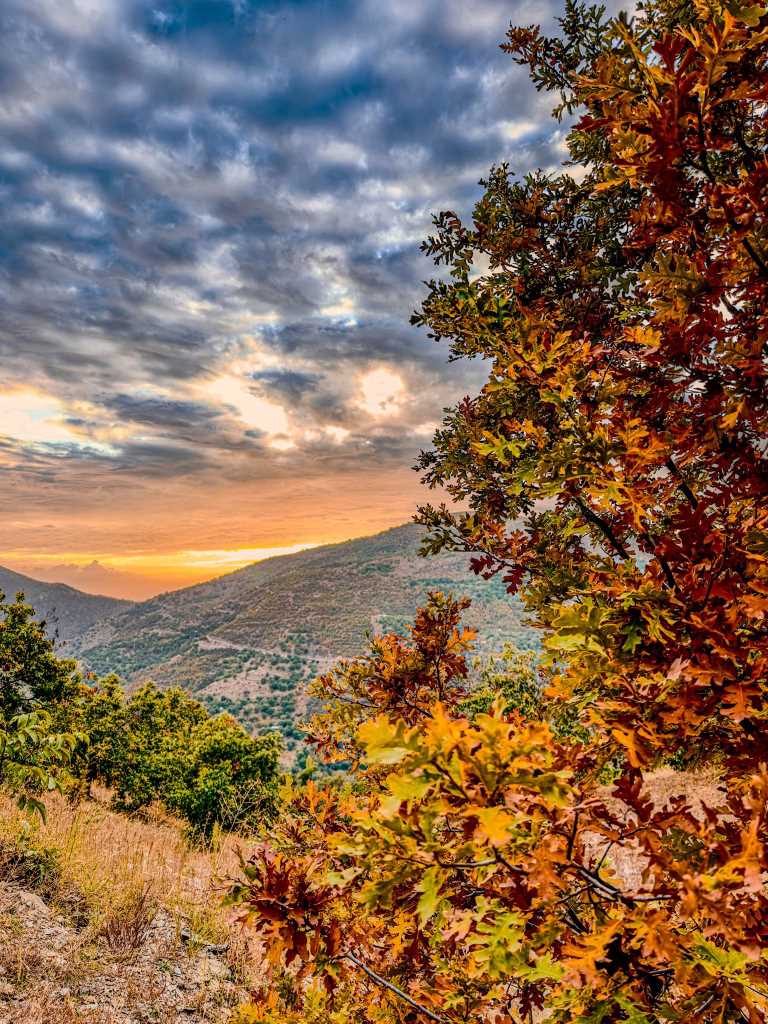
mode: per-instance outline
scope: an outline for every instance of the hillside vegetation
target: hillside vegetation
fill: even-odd
[[[0,769],[4,783],[15,791],[22,807],[44,813],[41,795],[56,788],[77,798],[88,796],[95,784],[113,788],[115,806],[127,811],[138,811],[157,801],[185,820],[196,837],[209,836],[216,827],[247,828],[271,819],[276,812],[281,742],[275,733],[252,738],[233,717],[225,713],[213,714],[179,687],[161,690],[148,683],[127,697],[114,674],[89,685],[84,683],[73,660],[59,657],[44,625],[33,618],[33,609],[18,597],[12,602],[0,602]]]
[[[100,675],[115,671],[130,685],[152,680],[161,687],[182,686],[213,710],[229,710],[255,733],[277,728],[292,750],[302,736],[297,725],[308,715],[307,686],[314,677],[337,659],[358,653],[367,633],[402,629],[431,590],[456,590],[473,598],[466,622],[479,628],[478,655],[497,651],[509,640],[524,649],[536,645],[533,632],[523,625],[520,604],[506,593],[502,583],[480,581],[469,573],[467,555],[447,553],[427,560],[417,554],[423,530],[410,524],[370,537],[267,560],[211,581],[123,608],[75,638],[66,647],[86,668]]]
[[[219,888],[238,863],[236,848],[274,817],[277,804],[279,742],[272,736],[254,740],[228,715],[209,716],[204,707],[181,690],[144,687],[128,699],[113,676],[93,688],[83,684],[73,661],[60,658],[31,608],[18,600],[0,603],[0,867],[0,1020],[5,1024],[46,1024],[54,1019],[75,1024],[174,1024],[181,1020],[219,1024],[242,997],[258,959],[222,907]]]

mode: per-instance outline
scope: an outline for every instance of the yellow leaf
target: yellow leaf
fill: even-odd
[[[514,818],[504,808],[490,808],[472,809],[479,821],[478,838],[485,838],[491,846],[498,847],[504,845],[509,841],[511,828],[515,825]]]
[[[626,178],[614,178],[605,180],[596,184],[593,190],[595,192],[602,192],[622,185],[626,182]]]
[[[636,344],[652,348],[658,348],[660,344],[662,336],[661,332],[653,328],[637,326],[629,328],[625,331],[628,340]]]

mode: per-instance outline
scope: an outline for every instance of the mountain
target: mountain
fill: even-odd
[[[104,596],[88,594],[64,584],[42,582],[0,566],[0,589],[11,601],[18,591],[24,593],[26,602],[35,609],[37,619],[46,620],[51,634],[56,636],[60,645],[80,636],[98,621],[130,606],[130,602]]]
[[[115,671],[130,683],[153,680],[162,686],[182,685],[213,709],[229,710],[253,729],[280,728],[290,747],[299,735],[296,725],[307,713],[306,683],[338,658],[363,652],[367,631],[400,629],[410,621],[429,589],[469,595],[473,602],[465,621],[480,629],[479,654],[497,650],[509,639],[526,648],[535,644],[532,632],[521,624],[521,606],[507,595],[499,582],[479,579],[470,572],[466,554],[445,554],[425,560],[417,555],[422,529],[408,524],[373,536],[268,559],[208,582],[125,607],[92,626],[67,646],[85,667],[99,674]]]

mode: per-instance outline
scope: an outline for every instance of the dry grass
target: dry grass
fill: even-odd
[[[87,1009],[80,1008],[69,998],[62,999],[58,990],[53,986],[43,985],[32,1001],[6,1011],[0,1010],[5,1015],[0,1018],[3,1024],[61,1024],[116,1024],[116,1017],[110,1009],[95,1007]],[[153,1015],[151,1024],[179,1024],[179,1015],[173,1011],[159,1011],[157,1015]]]
[[[137,891],[126,893],[122,901],[112,906],[97,932],[99,937],[103,938],[108,949],[114,954],[120,956],[129,956],[139,951],[147,940],[158,909],[157,904],[148,887]]]
[[[84,950],[95,937],[116,957],[138,953],[160,906],[171,913],[176,923],[175,943],[195,952],[207,943],[227,947],[222,955],[233,981],[247,988],[261,971],[259,949],[235,921],[233,912],[221,905],[225,882],[239,870],[238,850],[248,844],[241,836],[219,835],[209,850],[189,846],[182,823],[161,812],[137,819],[109,810],[109,793],[100,792],[94,800],[74,805],[56,793],[46,798],[46,821],[21,814],[10,797],[0,794],[0,880],[15,882],[42,895],[54,911],[60,912],[80,929]],[[7,975],[35,976],[36,965],[26,963],[24,950],[18,951],[19,965]],[[6,941],[7,932],[2,939],[9,957],[16,955]],[[80,969],[88,970],[87,957],[79,956]]]
[[[17,988],[24,988],[31,979],[35,979],[44,974],[51,981],[61,981],[63,976],[59,971],[55,977],[50,978],[50,962],[39,947],[30,944],[25,936],[10,931],[4,931],[2,944],[0,944],[0,974],[6,982]]]
[[[138,819],[110,811],[108,792],[100,792],[94,800],[73,804],[55,792],[46,798],[46,821],[20,813],[12,799],[0,792],[0,1024],[165,1024],[223,1022],[250,988],[257,986],[262,969],[258,953],[221,901],[225,880],[239,871],[238,848],[248,843],[241,837],[220,834],[208,850],[190,846],[183,824],[159,812]],[[40,908],[31,893],[44,898]]]
[[[56,793],[47,798],[46,822],[24,817],[9,797],[0,794],[0,876],[22,882],[42,893],[56,909],[71,913],[80,911],[96,929],[109,928],[109,921],[122,911],[128,915],[146,912],[151,905],[161,905],[189,923],[189,929],[207,942],[226,942],[230,929],[230,917],[220,905],[221,881],[238,870],[237,849],[243,841],[241,837],[222,836],[211,851],[191,848],[180,824],[161,814],[144,821],[109,811],[106,793],[101,793],[96,800],[73,805]]]

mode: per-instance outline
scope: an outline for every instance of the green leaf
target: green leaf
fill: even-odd
[[[376,718],[361,725],[358,734],[358,739],[365,748],[367,760],[375,764],[395,764],[402,760],[408,753],[408,749],[405,745],[405,738],[403,722],[398,722],[394,726],[386,716],[381,715]]]
[[[390,776],[387,780],[387,788],[394,797],[401,801],[421,800],[433,784],[431,780],[423,776],[409,773],[407,774],[397,774]]]
[[[436,865],[426,870],[416,888],[421,894],[417,906],[417,910],[422,928],[426,923],[437,911],[441,900],[440,892],[444,876],[444,872]]]

